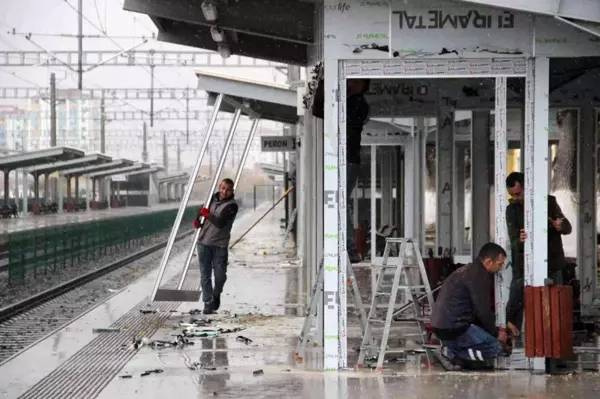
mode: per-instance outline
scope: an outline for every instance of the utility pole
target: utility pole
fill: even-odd
[[[50,147],[57,147],[57,128],[56,105],[56,80],[55,73],[51,73],[50,78],[50,120],[51,118],[50,125],[51,125],[50,132]]]
[[[167,137],[166,132],[163,132],[163,163],[165,171],[166,172],[168,172],[169,168],[168,152],[167,141]]]
[[[104,92],[101,99],[100,108],[100,153],[105,154],[106,154],[106,140],[105,127],[106,123],[105,112],[105,103]]]
[[[181,157],[181,153],[180,140],[178,137],[177,142],[177,170],[180,171],[182,170]]]
[[[186,89],[186,145],[189,145],[189,101],[189,89]]]
[[[150,88],[150,126],[153,127],[154,125],[154,68],[155,68],[154,64],[151,64],[150,66],[151,74],[150,72],[151,77]]]
[[[142,157],[142,161],[145,163],[149,162],[148,161],[147,141],[147,126],[145,122],[143,124],[143,142]]]
[[[79,0],[78,3],[78,89],[81,90],[83,89],[83,0]]]

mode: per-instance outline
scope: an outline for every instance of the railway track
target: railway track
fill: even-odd
[[[167,240],[116,261],[16,303],[0,309],[0,365],[6,362],[58,329],[74,320],[93,308],[99,305],[156,267],[162,255],[161,249],[166,246]],[[173,249],[175,253],[187,248],[188,243],[178,242],[193,233],[192,229],[180,234]],[[136,262],[143,259],[143,262]]]

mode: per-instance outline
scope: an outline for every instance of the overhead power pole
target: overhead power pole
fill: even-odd
[[[83,89],[83,0],[79,0],[78,3],[78,89],[81,90]]]
[[[155,66],[152,64],[151,66],[150,64],[150,68],[151,74],[150,72],[151,77],[150,88],[150,126],[153,127],[154,125],[154,74],[154,70]]]
[[[57,129],[56,106],[56,82],[55,73],[51,73],[50,78],[50,128],[51,126],[50,133],[50,147],[57,147]]]
[[[145,163],[149,162],[148,161],[148,155],[147,140],[148,142],[147,133],[147,126],[145,122],[143,124],[143,142],[142,157],[142,161]]]
[[[180,140],[178,137],[177,142],[177,170],[180,171],[182,170],[181,157],[181,151]]]
[[[165,171],[166,172],[168,172],[169,168],[168,152],[167,141],[167,136],[166,132],[163,132],[163,163]]]
[[[189,100],[190,102],[189,95],[189,90],[186,89],[186,145],[189,145]]]
[[[100,151],[102,154],[106,154],[106,140],[105,127],[106,123],[105,112],[105,101],[104,97],[101,98],[100,109]]]

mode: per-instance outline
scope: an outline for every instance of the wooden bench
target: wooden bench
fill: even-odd
[[[540,287],[526,286],[524,296],[525,336],[525,356],[530,357],[540,357],[566,360],[572,358],[574,353],[573,346],[573,298],[572,287],[567,285],[559,285],[555,286],[544,286]]]

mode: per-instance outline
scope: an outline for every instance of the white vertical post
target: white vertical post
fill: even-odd
[[[596,211],[597,146],[597,116],[592,100],[588,98],[583,103],[579,111],[580,127],[578,134],[578,145],[577,149],[579,170],[578,172],[579,208],[579,221],[578,225],[579,233],[578,259],[579,275],[581,283],[581,299],[582,313],[585,314],[594,300],[597,287],[597,264]]]
[[[344,62],[339,63],[338,79],[339,85],[337,94],[338,108],[338,121],[338,131],[339,135],[337,152],[338,156],[339,174],[338,189],[339,229],[338,237],[339,257],[338,279],[339,301],[338,324],[339,334],[339,360],[338,364],[339,368],[343,369],[347,367],[347,290],[346,290],[348,254],[347,249],[348,234],[354,234],[347,231],[347,205],[349,200],[347,190],[347,177],[346,156],[347,152],[346,133],[346,80]]]
[[[458,255],[464,255],[465,245],[465,182],[466,178],[465,173],[465,146],[460,142],[454,141],[454,166],[455,164],[453,175],[454,179],[453,188],[454,186],[453,205],[453,245]],[[473,186],[471,185],[471,190]]]
[[[415,191],[416,195],[415,208],[415,235],[417,236],[421,252],[425,255],[425,236],[424,213],[426,196],[425,193],[427,177],[427,154],[426,156],[428,134],[427,130],[428,126],[425,122],[425,117],[417,117],[416,122],[417,132],[415,138],[415,159],[414,172],[417,177],[415,180]]]
[[[525,285],[543,286],[547,275],[547,206],[548,184],[547,174],[548,168],[548,123],[549,115],[548,108],[549,86],[549,57],[537,57],[533,60],[529,60],[526,87],[526,93],[525,154],[525,229],[529,238],[525,241]],[[537,371],[542,371],[546,368],[544,358],[535,358],[530,363],[530,367]]]
[[[495,110],[494,160],[494,193],[495,221],[494,232],[495,242],[502,247],[506,249],[507,235],[505,215],[507,202],[506,191],[506,177],[507,167],[506,163],[507,155],[507,77],[496,77]],[[495,275],[495,297],[496,323],[498,327],[505,327],[506,323],[505,310],[507,295],[507,287],[510,280],[506,280],[506,270],[504,266],[500,272]],[[489,135],[486,130],[486,137]]]
[[[472,113],[471,156],[471,230],[470,228],[471,236],[472,257],[477,256],[479,249],[486,243],[490,241],[490,191],[489,187],[490,153],[490,112],[487,110],[477,110]]]
[[[437,239],[437,246],[446,249],[451,249],[452,245],[452,226],[453,166],[454,120],[454,110],[445,104],[439,95],[438,98],[437,131],[436,142],[436,164],[437,168],[436,179],[437,205],[436,233]]]
[[[377,173],[377,146],[373,145],[371,148],[370,160],[371,162],[370,166],[371,174],[370,201],[370,215],[371,227],[370,231],[371,235],[371,263],[373,263],[376,257],[376,233],[377,229],[376,208],[376,199],[377,191],[376,187]],[[371,268],[372,296],[376,291],[376,273],[375,269]]]
[[[417,196],[414,189],[416,172],[414,167],[415,161],[415,153],[418,147],[416,144],[417,140],[414,134],[414,119],[412,119],[412,138],[407,145],[404,146],[404,185],[405,189],[403,194],[404,196],[404,235],[408,238],[415,238],[415,223],[416,219],[415,210],[415,200]]]
[[[339,279],[340,256],[339,249],[340,243],[346,234],[340,230],[339,219],[339,211],[340,203],[344,201],[339,192],[340,180],[339,135],[338,116],[339,76],[337,59],[325,59],[324,66],[324,94],[325,98],[324,115],[324,122],[323,163],[324,167],[323,178],[323,249],[324,265],[323,326],[324,370],[337,370],[339,366],[339,350],[338,346],[339,334],[339,315],[338,311],[339,303],[339,291],[338,287]]]

